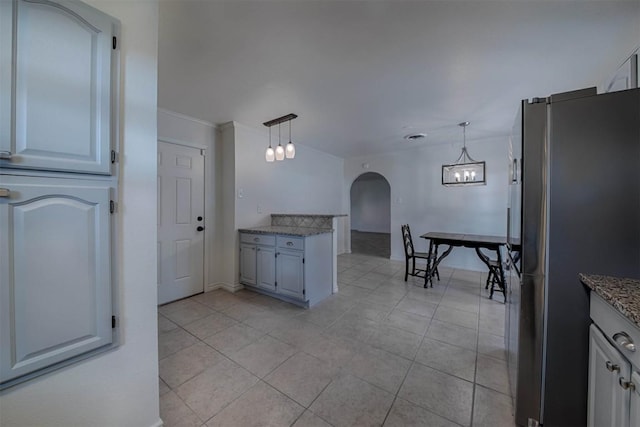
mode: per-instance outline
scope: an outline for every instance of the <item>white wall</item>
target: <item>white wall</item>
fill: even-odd
[[[351,200],[351,229],[366,232],[390,233],[390,188],[389,184],[383,177],[373,178],[363,178],[362,176],[353,182],[350,190]]]
[[[401,224],[408,223],[411,227],[416,250],[425,252],[428,248],[426,242],[418,236],[429,231],[439,231],[496,235],[506,235],[507,175],[508,171],[507,148],[508,138],[504,137],[477,141],[467,141],[468,150],[475,159],[486,161],[487,185],[472,187],[445,187],[441,185],[441,165],[453,162],[460,154],[461,144],[447,144],[372,156],[357,157],[345,160],[345,206],[349,206],[349,189],[356,178],[364,172],[378,172],[389,181],[391,189],[391,259],[404,259],[400,229]],[[474,251],[460,248],[455,250],[443,261],[443,265],[482,271],[486,268],[478,259]],[[368,163],[369,169],[365,170],[362,165]],[[345,245],[350,249],[350,242]]]
[[[157,234],[155,220],[148,220],[156,217],[156,187],[157,173],[156,162],[157,46],[158,5],[155,1],[117,2],[105,0],[87,0],[91,5],[121,20],[122,24],[121,43],[121,174],[119,242],[118,254],[119,280],[118,298],[121,339],[121,345],[114,350],[51,373],[5,391],[0,396],[0,423],[3,427],[14,426],[149,426],[160,424],[158,397],[156,248]]]
[[[197,119],[164,109],[158,109],[158,140],[198,148],[205,149],[205,192],[204,196],[205,208],[205,253],[204,290],[212,289],[217,281],[215,276],[218,269],[216,263],[220,249],[221,229],[218,225],[219,221],[219,184],[216,175],[216,156],[220,154],[215,145],[217,140],[217,131],[215,125]]]
[[[225,214],[224,226],[226,235],[224,258],[221,275],[227,284],[229,280],[238,281],[237,229],[270,224],[270,213],[291,213],[330,214],[343,213],[342,196],[344,165],[343,159],[297,144],[296,145],[296,159],[270,163],[265,162],[264,154],[268,144],[268,129],[255,129],[235,122],[222,125],[223,179],[223,199]],[[233,201],[233,213],[228,205]]]

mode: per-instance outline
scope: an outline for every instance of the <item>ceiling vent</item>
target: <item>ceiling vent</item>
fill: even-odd
[[[410,134],[405,136],[404,139],[409,140],[407,141],[414,142],[419,141],[426,138],[426,134],[422,133],[416,133],[414,134]]]

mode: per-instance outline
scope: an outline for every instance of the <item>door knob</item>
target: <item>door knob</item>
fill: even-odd
[[[203,217],[202,216],[198,216],[197,219],[197,221],[202,221],[203,219]]]
[[[198,226],[197,229],[197,231],[203,231],[204,229],[204,227],[200,226]]]

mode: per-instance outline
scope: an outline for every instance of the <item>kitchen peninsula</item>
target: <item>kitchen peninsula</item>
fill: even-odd
[[[239,229],[240,237],[240,283],[262,293],[302,306],[311,307],[337,291],[337,218],[347,215],[319,214],[271,214],[271,225]]]

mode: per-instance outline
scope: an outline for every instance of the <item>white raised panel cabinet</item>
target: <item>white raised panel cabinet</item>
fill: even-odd
[[[240,282],[250,285],[256,285],[257,270],[256,253],[256,246],[253,244],[240,244]]]
[[[630,398],[631,398],[630,405],[630,427],[640,427],[640,373],[637,372],[633,372],[632,377],[632,383],[637,386],[632,390]]]
[[[101,174],[111,174],[112,136],[117,135],[116,103],[111,101],[117,97],[118,71],[117,39],[119,24],[117,20],[85,4],[76,1],[54,0],[16,0],[0,2],[0,149],[2,153],[0,163],[3,168],[33,169]]]
[[[589,381],[588,396],[588,427],[608,426],[640,427],[640,354],[637,347],[640,342],[640,328],[594,292],[591,292],[590,315],[594,323],[590,327]]]
[[[328,233],[306,236],[295,236],[257,233],[253,233],[244,230],[240,231],[240,283],[264,294],[278,298],[288,302],[307,307],[315,304],[332,294],[333,290],[332,271],[332,234]]]
[[[278,292],[284,295],[294,298],[305,300],[303,264],[304,260],[304,252],[292,250],[282,249],[278,248],[277,258],[277,278]]]
[[[113,341],[111,279],[111,255],[112,245],[110,203],[112,189],[108,182],[51,178],[0,176],[0,187],[7,190],[0,199],[0,308],[0,381],[4,386],[17,378],[109,345]]]
[[[276,291],[276,251],[274,247],[264,246],[257,246],[256,252],[257,266],[257,287],[274,292]]]
[[[618,382],[620,377],[629,378],[631,369],[630,365],[624,358],[613,346],[609,344],[604,336],[594,324],[590,326],[590,345],[589,368],[588,427],[613,426],[629,426],[629,393],[620,386]]]

